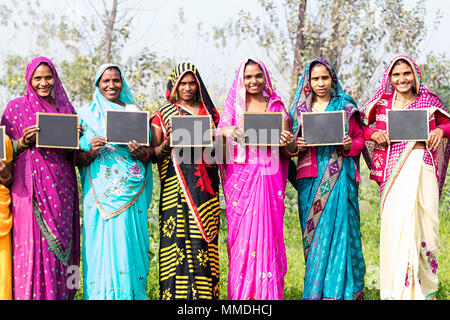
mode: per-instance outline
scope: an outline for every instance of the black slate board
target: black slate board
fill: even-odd
[[[75,114],[44,113],[37,112],[36,117],[37,125],[39,129],[36,139],[36,146],[39,147],[57,148],[68,149],[79,149],[79,138],[78,129],[79,117]]]
[[[243,127],[245,138],[245,144],[248,145],[275,146],[280,146],[280,141],[281,133],[283,130],[283,116],[282,112],[245,112],[243,116]]]
[[[210,115],[174,115],[170,118],[172,129],[172,133],[170,139],[170,143],[171,147],[213,147],[213,140],[211,127],[212,119]]]
[[[343,138],[345,134],[344,117],[344,111],[327,111],[325,112],[308,112],[302,113],[302,135],[305,139],[307,145],[311,146],[334,145],[342,145]]]
[[[387,110],[387,131],[391,142],[408,141],[427,141],[429,130],[429,126],[427,110],[407,109],[405,110]]]
[[[109,143],[114,144],[128,144],[131,140],[135,140],[142,145],[149,146],[149,113],[146,111],[107,110],[106,115],[105,136]]]

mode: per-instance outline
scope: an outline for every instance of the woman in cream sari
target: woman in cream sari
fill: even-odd
[[[360,111],[364,122],[364,135],[366,140],[376,142],[371,147],[372,151],[365,154],[366,161],[370,170],[370,178],[378,182],[380,186],[381,216],[380,261],[380,293],[382,299],[419,299],[434,298],[438,288],[437,270],[438,266],[439,230],[438,208],[440,195],[445,181],[450,152],[448,140],[450,136],[450,115],[442,104],[440,98],[431,92],[423,85],[419,68],[409,56],[398,56],[391,61],[384,75],[381,87],[374,96]],[[426,142],[399,142],[391,143],[386,131],[386,113],[387,109],[428,109],[430,134]]]

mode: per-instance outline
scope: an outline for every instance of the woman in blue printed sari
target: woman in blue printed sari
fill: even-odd
[[[85,299],[98,299],[102,300],[119,299],[136,299],[143,300],[147,299],[146,291],[149,268],[149,240],[147,211],[151,201],[152,189],[151,149],[142,145],[133,140],[126,145],[108,144],[105,138],[105,120],[106,110],[127,110],[138,111],[136,104],[119,67],[112,64],[104,64],[98,69],[95,79],[95,90],[93,102],[78,111],[84,133],[80,140],[80,146],[83,151],[77,156],[83,190],[83,282]]]
[[[306,260],[303,299],[363,299],[365,265],[362,253],[358,199],[358,184],[359,176],[357,168],[359,154],[365,146],[357,107],[353,99],[343,92],[332,65],[324,59],[318,57],[306,66],[290,109],[290,116],[293,126],[293,131],[297,136],[301,128],[301,112],[323,112],[343,110],[345,115],[345,135],[341,146],[330,145],[307,147],[304,138],[297,138],[298,152],[298,159],[295,182],[298,193],[298,205],[303,238],[304,255]]]

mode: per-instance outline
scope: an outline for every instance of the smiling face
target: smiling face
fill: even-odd
[[[116,68],[109,68],[103,73],[98,83],[98,86],[101,93],[106,99],[112,102],[118,103],[119,101],[120,94],[122,90],[122,81],[120,73]]]
[[[263,71],[260,66],[256,63],[248,63],[244,70],[244,86],[246,90],[247,94],[253,95],[257,95],[261,94],[265,86],[266,82],[265,76]]]
[[[178,100],[181,104],[186,103],[190,104],[191,103],[195,101],[197,92],[198,90],[198,84],[196,79],[193,73],[191,72],[187,72],[180,80],[177,87]]]
[[[44,99],[49,99],[52,91],[54,87],[55,81],[52,70],[47,64],[40,64],[36,69],[33,74],[31,78],[31,85],[37,95]]]
[[[400,64],[395,64],[390,74],[390,81],[397,92],[403,95],[408,95],[414,93],[415,83],[415,79],[413,71],[409,63],[403,62],[398,63]]]
[[[330,91],[332,83],[332,79],[330,73],[326,67],[322,64],[315,64],[311,70],[310,83],[312,89],[315,95],[322,98],[330,97]]]

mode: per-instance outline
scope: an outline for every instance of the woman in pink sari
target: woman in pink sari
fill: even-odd
[[[297,147],[293,135],[288,131],[283,131],[281,137],[283,157],[280,157],[280,147],[243,147],[242,118],[243,112],[283,112],[287,120],[287,112],[280,98],[274,91],[266,68],[262,62],[254,58],[243,61],[239,68],[235,79],[227,97],[220,120],[217,134],[222,136],[226,143],[226,162],[220,165],[220,169],[226,203],[226,215],[228,227],[227,247],[229,258],[228,299],[244,299],[269,300],[283,299],[284,278],[287,268],[285,248],[283,236],[283,219],[285,210],[284,201],[289,161],[287,148],[293,153]]]

